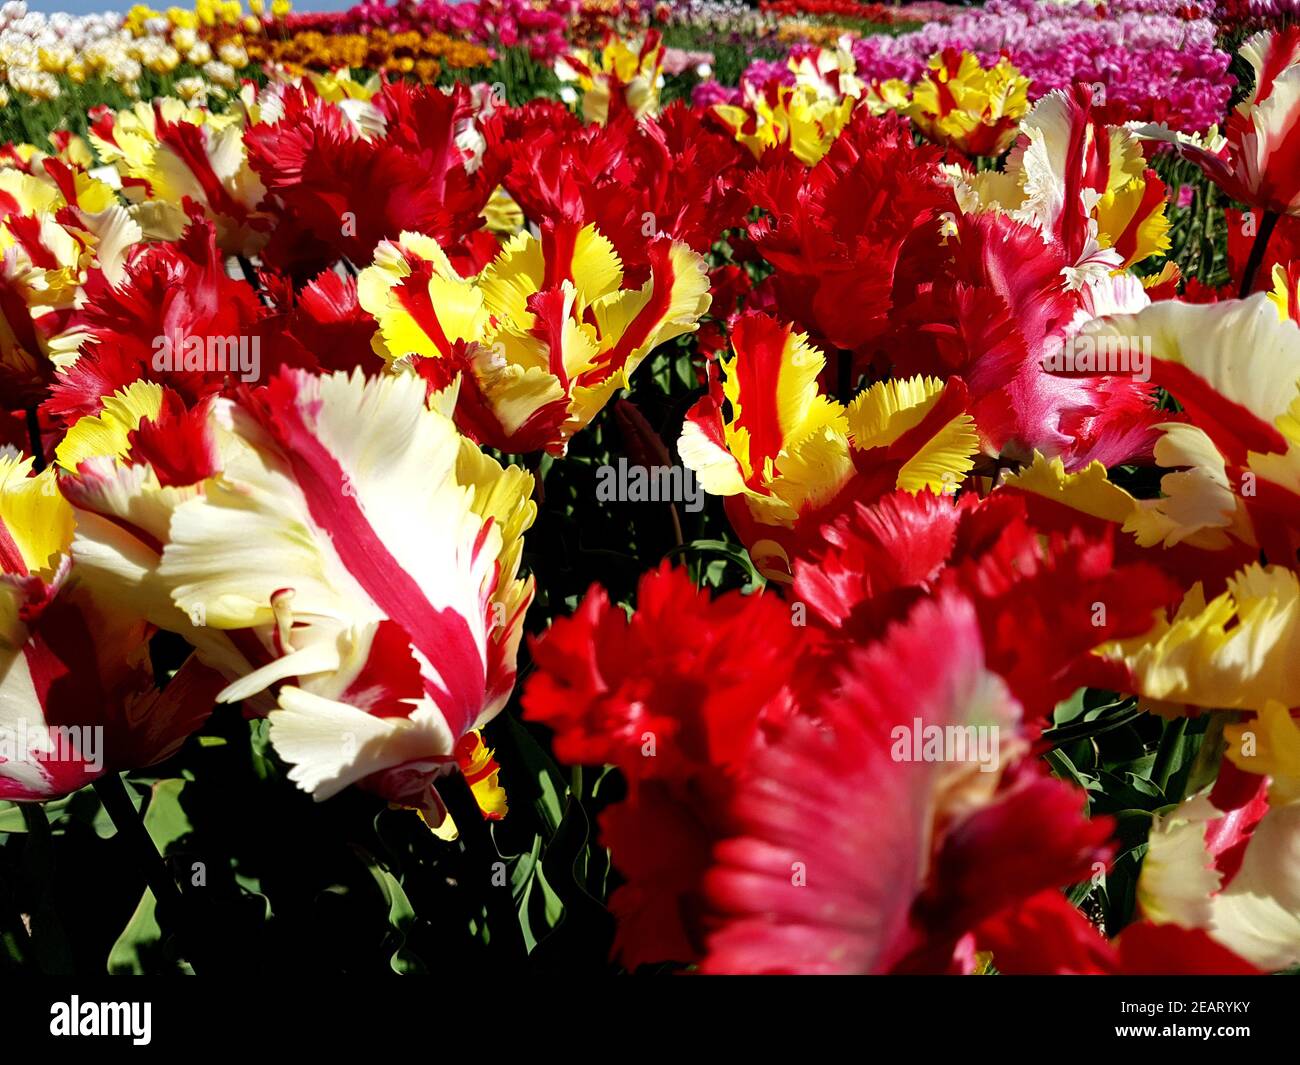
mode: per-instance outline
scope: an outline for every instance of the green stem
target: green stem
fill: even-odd
[[[1223,755],[1223,739],[1225,725],[1237,716],[1235,711],[1215,711],[1211,713],[1196,756],[1190,768],[1184,794],[1196,794],[1217,778]]]
[[[3,907],[3,922],[0,926],[0,972],[5,968],[3,962],[7,957],[9,966],[20,968],[26,964],[30,945],[30,936],[19,900],[17,888],[0,873],[0,903]],[[29,835],[41,826],[33,827],[33,817],[39,817],[48,832],[48,821],[44,820],[44,812],[38,803],[19,804]],[[37,812],[33,815],[27,810],[29,805]]]
[[[69,975],[74,971],[71,944],[58,908],[56,885],[56,859],[50,822],[43,804],[38,802],[23,802],[19,805],[27,832],[24,857],[23,896],[29,927],[24,930],[28,933],[29,957],[41,973],[51,975]]]
[[[1264,258],[1271,237],[1280,217],[1276,211],[1267,210],[1264,214],[1246,263],[1237,297],[1243,299],[1251,294],[1255,276]]]

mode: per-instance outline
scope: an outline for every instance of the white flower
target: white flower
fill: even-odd
[[[201,77],[194,76],[178,79],[174,85],[174,91],[177,96],[188,103],[201,105],[206,102],[208,87]]]
[[[231,67],[237,69],[241,69],[249,64],[249,57],[242,45],[232,41],[226,41],[219,46],[218,53],[220,60]]]
[[[239,82],[235,71],[230,65],[223,62],[212,60],[203,65],[202,72],[211,82],[229,88],[235,88]]]

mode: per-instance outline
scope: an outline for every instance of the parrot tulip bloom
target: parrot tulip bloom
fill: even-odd
[[[1215,787],[1189,799],[1154,823],[1138,886],[1138,902],[1148,920],[1199,930],[1265,972],[1283,970],[1300,962],[1300,918],[1297,914],[1300,883],[1294,856],[1300,845],[1300,731],[1286,706],[1270,700],[1253,719],[1225,727],[1228,760]]]
[[[999,972],[1011,975],[1126,975],[1130,976],[1259,975],[1261,970],[1211,938],[1204,930],[1147,920],[1130,923],[1115,940],[1107,941],[1085,915],[1068,901],[1061,891],[1053,889],[1040,893],[982,922],[967,939],[967,957],[985,957]]]
[[[822,703],[817,718],[798,716],[752,762],[734,804],[735,833],[717,846],[705,890],[718,919],[701,969],[713,973],[866,973],[957,970],[962,967],[958,943],[980,921],[1041,890],[1085,878],[1092,862],[1106,859],[1110,822],[1084,818],[1082,794],[1028,762],[1022,707],[985,663],[983,641],[972,605],[961,596],[946,595],[917,606],[904,625],[895,626],[881,643],[854,649],[841,678],[842,690]],[[915,719],[931,727],[986,735],[989,758],[914,760],[910,755]],[[823,799],[830,780],[840,800],[828,805]]]
[[[871,354],[899,300],[911,294],[913,271],[937,267],[944,252],[939,238],[944,217],[957,211],[952,191],[941,179],[938,148],[914,145],[909,125],[896,116],[872,117],[865,108],[859,110],[817,164],[807,168],[787,156],[768,161],[750,183],[755,203],[766,213],[749,227],[748,236],[775,270],[770,284],[781,314],[807,329],[819,346]]]
[[[237,405],[219,400],[213,409],[222,443],[220,471],[174,509],[157,575],[181,610],[211,628],[244,635],[268,662],[227,686],[220,699],[235,702],[280,684],[270,720],[272,745],[291,766],[290,777],[319,801],[356,782],[392,800],[424,810],[435,825],[444,817],[430,782],[453,760],[459,740],[501,710],[514,685],[516,652],[533,584],[517,577],[523,533],[533,520],[532,477],[515,467],[503,468],[456,432],[450,418],[426,405],[423,382],[408,375],[367,381],[359,374],[318,376],[288,370]]]
[[[74,525],[73,510],[57,491],[53,469],[31,476],[31,460],[0,460],[0,656],[3,660],[0,704],[0,799],[40,801],[68,795],[107,773],[149,766],[170,756],[209,715],[220,679],[194,662],[187,662],[162,692],[156,690],[148,653],[146,620],[114,601],[97,597],[79,581],[69,556]]]
[[[973,604],[983,637],[987,667],[998,673],[1026,712],[1026,727],[1080,687],[1116,688],[1129,678],[1125,669],[1092,653],[1107,642],[1136,636],[1150,629],[1155,613],[1178,599],[1181,588],[1146,557],[1118,563],[1110,529],[1047,531],[1029,523],[1025,501],[1004,490],[982,499],[968,491],[955,500],[925,491],[913,495],[899,490],[871,503],[857,502],[821,528],[820,543],[794,566],[793,600],[807,605],[808,621],[826,633],[827,668],[836,669],[845,644],[866,645],[877,640],[922,598],[953,590]],[[1025,645],[1037,648],[1033,656],[1023,654]]]
[[[242,338],[246,353],[264,309],[249,283],[228,277],[212,225],[201,219],[189,226],[178,243],[148,243],[133,249],[119,276],[112,279],[102,271],[92,271],[71,322],[81,342],[75,360],[54,378],[51,411],[70,422],[82,415],[99,413],[103,400],[137,380],[154,380],[172,387],[190,402],[222,389],[227,382],[262,374],[260,351],[257,366],[239,366],[235,350]],[[224,364],[226,340],[231,341],[229,364],[216,371],[199,358],[187,371],[184,357],[196,338],[204,340],[204,354],[210,349],[209,338],[221,338]],[[159,345],[159,337],[168,343],[165,351]]]
[[[594,225],[618,250],[628,287],[640,286],[649,275],[652,237],[666,236],[706,255],[721,231],[742,225],[751,203],[742,185],[753,164],[749,153],[707,119],[706,114],[676,102],[655,118],[638,120],[627,114],[605,125],[580,126],[568,114],[534,106],[499,113],[483,124],[488,156],[505,158],[510,166],[501,181],[525,217],[538,226],[575,220]]]
[[[1035,454],[1032,463],[1005,480],[1003,489],[1024,498],[1031,519],[1040,529],[1062,531],[1078,527],[1094,534],[1112,531],[1117,558],[1127,562],[1144,561],[1154,564],[1185,588],[1198,582],[1213,596],[1226,588],[1228,579],[1260,554],[1240,500],[1232,499],[1201,472],[1179,468],[1161,478],[1161,496],[1141,500],[1107,479],[1106,467],[1095,461],[1077,472],[1067,472],[1063,461]],[[1214,447],[1202,431],[1184,423],[1168,423],[1157,427],[1164,433],[1155,446],[1155,464],[1166,468],[1197,464],[1191,457]],[[1209,487],[1217,504],[1226,506],[1217,513],[1203,508],[1199,499]]]
[[[1300,704],[1300,681],[1293,666],[1300,651],[1300,584],[1294,571],[1281,567],[1252,564],[1227,581],[1227,590],[1208,603],[1200,584],[1194,585],[1172,616],[1159,619],[1151,631],[1098,649],[1099,655],[1123,666],[1131,675],[1118,686],[1161,704],[1198,706],[1205,708],[1264,708],[1270,701],[1291,705]]]
[[[384,86],[369,99],[330,103],[304,88],[282,89],[273,103],[258,108],[264,119],[246,129],[249,164],[269,193],[266,206],[278,222],[262,258],[299,279],[316,275],[342,257],[359,267],[371,261],[380,240],[395,239],[404,231],[415,231],[438,239],[461,268],[480,267],[498,251],[498,239],[484,227],[482,215],[497,184],[494,166],[483,167],[482,141],[473,125],[472,99],[467,87],[459,84],[450,92],[398,82]]]
[[[142,237],[140,227],[132,221],[110,187],[53,157],[45,157],[29,171],[0,168],[0,395],[8,408],[38,404],[53,380],[56,369],[72,362],[82,335],[72,322],[88,277],[97,267],[103,276],[114,282],[120,279],[123,261],[131,245]]]
[[[1094,474],[1054,478],[1038,463],[1009,486],[1072,503],[1092,516],[1119,522],[1153,553],[1153,561],[1181,575],[1190,587],[1176,611],[1161,618],[1152,630],[1099,651],[1131,674],[1115,687],[1136,692],[1158,705],[1261,709],[1268,699],[1295,706],[1300,700],[1289,663],[1297,651],[1295,621],[1300,599],[1293,565],[1297,543],[1296,516],[1300,511],[1300,482],[1295,469],[1300,451],[1294,412],[1300,408],[1300,336],[1293,322],[1281,320],[1265,293],[1244,300],[1197,306],[1163,300],[1133,315],[1118,315],[1085,325],[1083,334],[1102,339],[1152,337],[1151,377],[1179,401],[1188,421],[1161,425],[1155,456],[1160,465],[1177,470],[1162,478],[1160,498],[1138,501]],[[1259,565],[1261,551],[1271,564]]]
[[[80,582],[102,601],[117,603],[161,629],[179,633],[195,647],[199,660],[230,680],[255,668],[227,635],[204,626],[199,618],[178,608],[157,572],[176,506],[200,492],[204,481],[220,469],[221,457],[210,399],[188,411],[177,394],[153,382],[137,381],[103,399],[98,413],[77,418],[55,450],[60,490],[73,507],[77,526],[70,550]],[[272,704],[262,696],[257,708],[264,711]]]
[[[1087,86],[1077,86],[1071,94],[1057,91],[1042,97],[1020,125],[1020,136],[1002,172],[961,173],[957,179],[958,199],[965,211],[1000,209],[1016,220],[1035,224],[1045,237],[1058,243],[1082,278],[1128,267],[1169,250],[1165,186],[1146,164],[1139,138],[1123,127],[1108,125],[1095,116]]]
[[[860,98],[866,88],[856,73],[856,62],[851,51],[843,46],[845,42],[842,38],[840,44],[834,50],[827,48],[795,47],[787,61],[787,67],[794,77],[794,84],[807,86],[815,90],[819,96],[830,99]]]
[[[715,104],[712,109],[717,118],[732,131],[737,141],[749,149],[756,159],[761,159],[768,150],[787,144],[794,157],[806,165],[816,164],[824,157],[849,121],[854,109],[854,99],[832,99],[819,96],[815,90],[805,85],[791,86],[772,81],[758,89],[746,83],[746,94],[742,104]]]
[[[570,437],[588,424],[655,346],[695,329],[710,302],[704,260],[682,244],[660,238],[649,245],[650,276],[640,288],[622,288],[622,264],[611,243],[593,227],[561,222],[545,225],[540,239],[521,232],[479,276],[459,275],[435,240],[405,233],[401,242],[380,244],[374,265],[362,272],[359,299],[380,326],[375,349],[394,365],[412,356],[413,369],[427,381],[431,392],[447,395],[460,429],[477,442],[514,453],[542,449],[563,455]]]
[[[872,115],[893,109],[882,94],[899,103],[899,88],[894,82],[885,87],[867,87],[856,75],[853,54],[842,49],[793,50],[784,70],[761,80],[742,79],[742,103],[716,103],[711,112],[760,160],[768,150],[786,144],[794,158],[808,166],[818,163],[828,152],[860,103]]]
[[[627,40],[611,35],[606,38],[598,62],[588,51],[580,50],[555,61],[555,71],[562,82],[576,82],[582,92],[581,105],[584,121],[602,125],[626,111],[638,119],[658,113],[664,52],[659,31],[651,30],[638,40]]]
[[[56,222],[52,217],[10,216],[0,221],[0,248],[5,252],[0,262],[0,387],[6,409],[38,404],[49,386],[57,364],[70,362],[77,343],[66,327],[93,255],[83,235]]]
[[[354,783],[423,812],[434,827],[446,818],[430,782],[457,761],[486,783],[491,804],[494,783],[489,760],[460,741],[501,709],[513,688],[516,653],[533,582],[517,578],[523,533],[533,520],[532,477],[515,467],[502,468],[457,433],[448,416],[427,406],[424,382],[412,376],[314,375],[285,369],[269,385],[233,400],[212,396],[191,410],[153,382],[137,382],[105,403],[103,412],[76,423],[58,451],[63,491],[76,507],[78,529],[72,552],[88,586],[190,640],[202,659],[230,680],[219,699],[271,712],[271,744],[292,767],[290,777],[321,800]]]
[[[1268,295],[1277,308],[1281,318],[1289,319],[1300,325],[1300,258],[1291,261],[1284,267],[1280,262],[1274,266],[1272,274],[1273,287]]]
[[[1143,128],[1143,134],[1175,142],[1182,154],[1199,165],[1206,175],[1229,196],[1252,207],[1281,214],[1300,215],[1300,77],[1300,28],[1290,27],[1284,30],[1260,32],[1244,43],[1240,51],[1256,73],[1252,90],[1228,117],[1222,144],[1215,150],[1156,126]]]
[[[936,144],[955,148],[969,156],[999,156],[1010,146],[1016,135],[1019,120],[1027,111],[1029,82],[1004,55],[990,68],[983,68],[976,54],[950,49],[931,57],[926,72],[913,88],[912,102],[906,111],[922,133]]]
[[[620,922],[614,950],[630,969],[647,962],[696,960],[701,953],[699,884],[710,863],[710,848],[727,830],[727,799],[752,754],[765,743],[765,733],[790,714],[794,669],[809,634],[790,623],[790,609],[775,596],[723,595],[714,600],[696,588],[685,572],[664,565],[642,576],[637,595],[638,609],[630,618],[598,587],[592,588],[573,617],[560,619],[533,645],[534,671],[524,692],[525,715],[554,729],[556,754],[570,763],[617,764],[629,781],[629,796],[600,814],[601,837],[627,882],[613,893],[610,905]]]
[[[789,581],[791,559],[816,539],[821,524],[851,500],[870,500],[892,490],[954,492],[972,465],[977,442],[970,416],[963,412],[965,393],[959,379],[946,386],[931,377],[884,381],[865,390],[846,408],[820,393],[817,382],[826,360],[803,336],[765,315],[750,313],[737,318],[733,331],[734,357],[720,366],[723,377],[688,413],[678,447],[684,463],[695,472],[706,492],[725,497],[729,516],[761,570],[773,579]]]
[[[1197,528],[1231,528],[1237,537],[1259,545],[1271,561],[1291,564],[1300,541],[1295,521],[1300,512],[1300,428],[1295,417],[1300,410],[1300,333],[1293,322],[1281,319],[1265,293],[1202,306],[1164,300],[1131,315],[1116,315],[1086,324],[1081,334],[1102,343],[1127,343],[1132,338],[1151,337],[1150,374],[1152,382],[1167,389],[1180,403],[1198,432],[1183,432],[1167,465],[1189,467],[1191,476],[1181,479],[1170,499],[1151,507],[1154,513],[1193,532]]]
[[[91,124],[90,139],[101,158],[116,170],[123,194],[133,205],[132,213],[150,239],[177,240],[190,221],[189,209],[198,210],[215,224],[220,248],[230,253],[253,254],[267,242],[273,218],[260,208],[266,191],[257,174],[250,168],[244,143],[244,120],[238,111],[217,115],[169,97],[114,113],[104,108]]]
[[[1046,241],[1035,225],[1018,222],[999,211],[960,215],[930,284],[916,289],[914,297],[892,316],[889,346],[895,376],[920,373],[944,378],[957,373],[967,385],[983,453],[1027,461],[1035,451],[1063,459],[1070,470],[1098,460],[1109,466],[1148,456],[1158,434],[1153,385],[1143,379],[1137,366],[1057,373],[1054,365],[1090,314],[1084,291],[1071,290],[1064,283],[1072,262],[1057,241]]]

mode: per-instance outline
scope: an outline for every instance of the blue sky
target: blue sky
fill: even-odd
[[[77,14],[96,13],[111,10],[126,11],[136,0],[28,0],[29,10],[49,13],[61,11]],[[351,6],[356,0],[295,0],[293,9],[303,11],[334,11],[343,10]],[[186,0],[145,0],[157,8],[164,8],[174,2],[181,6],[193,6]]]

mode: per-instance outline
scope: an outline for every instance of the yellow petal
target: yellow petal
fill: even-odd
[[[1123,662],[1134,676],[1138,693],[1151,699],[1214,708],[1264,708],[1271,699],[1288,706],[1300,705],[1300,580],[1294,572],[1283,567],[1252,564],[1228,580],[1228,590],[1206,605],[1199,582],[1189,591],[1173,620],[1161,620],[1145,635],[1106,645],[1096,652],[1103,657]]]
[[[157,418],[162,404],[162,387],[154,382],[137,381],[103,400],[103,409],[99,415],[83,417],[71,428],[56,450],[57,464],[74,472],[80,462],[89,457],[106,456],[121,459],[126,457],[129,449],[128,436],[145,418]]]
[[[0,455],[0,520],[19,551],[29,573],[48,579],[58,567],[59,559],[69,550],[75,525],[72,509],[57,488],[55,469],[49,468],[34,476],[30,475],[32,459]]]

